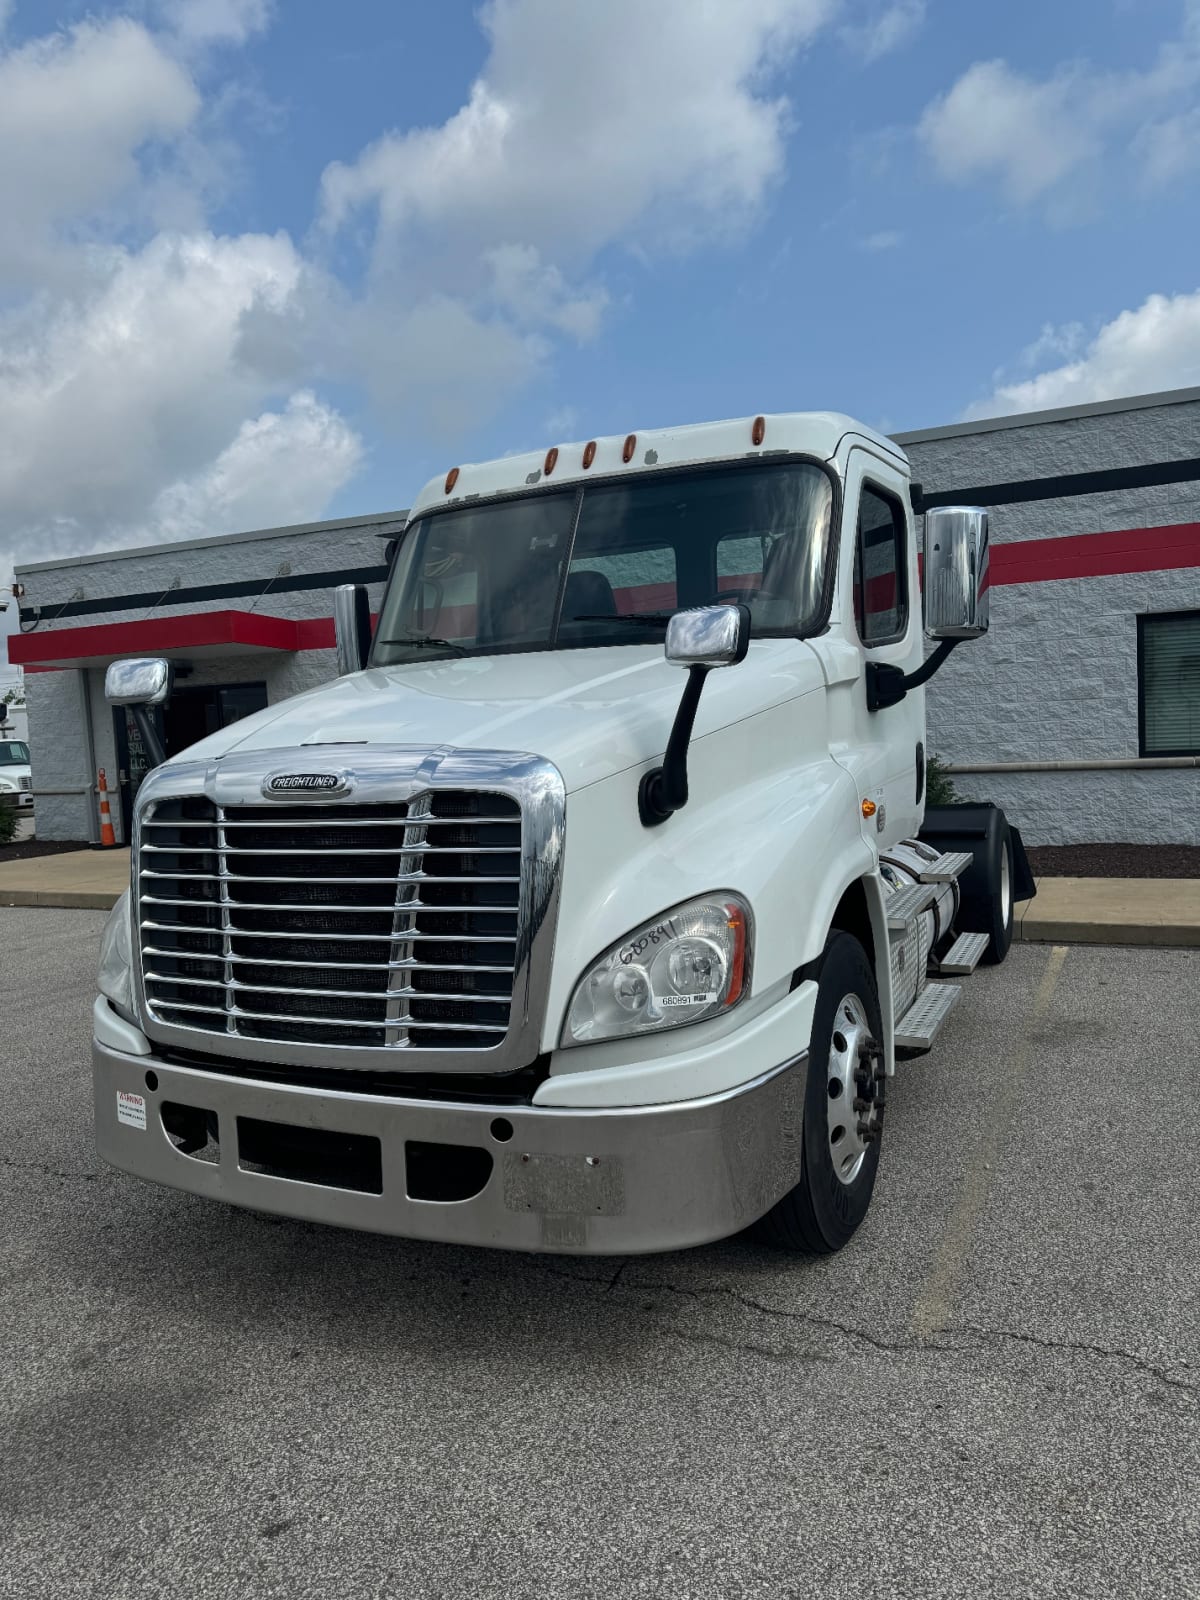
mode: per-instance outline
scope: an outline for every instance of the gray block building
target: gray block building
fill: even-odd
[[[1200,843],[1200,388],[899,434],[928,505],[973,503],[992,510],[992,632],[950,658],[927,694],[930,748],[953,768],[960,795],[1003,804],[1030,843]],[[342,582],[366,583],[376,610],[386,574],[388,541],[403,531],[403,511],[26,565],[18,568],[22,632],[10,642],[12,659],[25,665],[38,836],[83,840],[97,837],[95,773],[105,768],[120,837],[147,760],[131,718],[104,703],[103,680],[107,662],[126,655],[173,655],[180,677],[162,729],[170,753],[238,717],[318,684],[334,674],[332,589]]]

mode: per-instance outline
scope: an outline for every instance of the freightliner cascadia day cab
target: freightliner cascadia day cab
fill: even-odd
[[[238,722],[156,767],[136,795],[131,884],[104,932],[94,1034],[95,1119],[101,1157],[129,1173],[251,1208],[386,1233],[531,1251],[641,1253],[707,1242],[755,1225],[782,1245],[818,1253],[843,1247],[865,1216],[877,1173],[886,1094],[898,1058],[927,1049],[959,989],[944,979],[1007,953],[1015,900],[1033,892],[1019,836],[992,806],[925,809],[924,683],[953,646],[987,629],[988,515],[969,507],[927,513],[922,594],[908,461],[892,442],[843,415],[814,413],[767,416],[602,439],[450,471],[425,487],[395,548],[375,628],[362,589],[337,591],[338,680]],[[109,669],[109,699],[131,707],[153,749],[150,707],[170,694],[169,663],[125,660]]]

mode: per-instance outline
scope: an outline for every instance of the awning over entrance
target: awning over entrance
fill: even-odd
[[[197,660],[332,647],[334,641],[332,619],[297,620],[244,611],[225,610],[150,617],[138,620],[90,626],[40,629],[9,636],[10,662],[34,669],[99,667],[121,657],[148,655]]]

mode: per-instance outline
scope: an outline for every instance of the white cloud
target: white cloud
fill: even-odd
[[[1034,199],[1100,149],[1096,130],[1073,110],[1074,80],[1070,73],[1041,83],[1013,71],[1005,61],[998,60],[973,64],[946,95],[929,105],[922,117],[917,131],[943,178],[962,183],[981,176],[998,176],[1010,198],[1020,203]]]
[[[246,235],[231,239],[202,235],[157,237],[139,253],[112,250],[92,264],[97,281],[84,295],[49,306],[39,302],[0,323],[0,501],[4,524],[49,555],[125,539],[129,530],[150,523],[170,535],[189,504],[254,506],[271,521],[319,512],[356,459],[347,430],[308,397],[295,398],[283,417],[259,416],[265,402],[279,391],[279,379],[246,360],[241,337],[244,320],[252,315],[285,317],[303,288],[304,265],[287,236]],[[330,448],[330,464],[312,463],[310,473],[281,472],[273,454],[282,444],[305,438],[311,451]],[[257,460],[262,482],[256,491],[247,486],[247,473]]]
[[[1186,112],[1147,125],[1140,130],[1134,146],[1141,159],[1147,183],[1153,188],[1167,187],[1179,178],[1200,167],[1200,105]]]
[[[0,35],[3,35],[4,32],[15,8],[15,0],[0,0]]]
[[[492,418],[513,392],[546,370],[561,343],[594,340],[609,309],[605,253],[622,248],[642,258],[744,233],[782,173],[792,113],[778,80],[796,54],[840,18],[843,0],[610,0],[606,6],[563,6],[560,0],[487,0],[480,15],[488,57],[459,109],[439,126],[387,133],[322,176],[318,229],[306,254],[285,234],[223,237],[210,230],[211,195],[225,160],[221,105],[241,92],[226,52],[253,40],[282,9],[269,0],[126,0],[144,22],[109,13],[0,54],[0,479],[0,529],[46,557],[123,541],[318,516],[363,459],[361,439],[319,392],[323,380],[355,383],[395,426],[456,441]],[[872,50],[893,46],[921,8],[912,0],[876,4]]]
[[[771,88],[771,78],[833,17],[840,0],[730,0],[698,7],[693,0],[612,0],[605,6],[565,7],[560,0],[491,0],[480,13],[491,51],[463,106],[440,126],[384,134],[351,162],[330,164],[322,178],[322,220],[326,234],[354,237],[353,225],[368,222],[370,287],[362,313],[384,331],[380,340],[359,344],[373,389],[396,389],[397,343],[423,363],[409,371],[440,394],[432,417],[473,416],[536,373],[561,335],[580,342],[596,336],[609,299],[603,284],[589,277],[599,252],[616,244],[639,250],[686,248],[702,237],[733,236],[752,219],[783,167],[789,107]],[[463,351],[429,335],[456,322],[466,343]],[[474,362],[482,362],[482,389],[473,380]]]
[[[136,185],[140,175],[137,153],[153,141],[168,140],[184,132],[200,110],[200,98],[189,75],[142,26],[119,17],[102,23],[89,22],[0,54],[0,262],[0,280],[42,275],[67,226],[76,237]]]
[[[265,31],[271,19],[274,7],[273,0],[161,0],[160,9],[165,21],[185,44],[194,45],[225,44],[242,45],[255,34]]]
[[[746,218],[782,170],[787,104],[765,92],[765,81],[832,16],[835,0],[728,0],[699,7],[691,0],[663,0],[648,9],[640,0],[612,0],[605,6],[564,7],[559,0],[492,0],[481,13],[491,53],[464,106],[440,127],[386,134],[350,164],[333,163],[322,182],[325,222],[335,229],[360,210],[375,212],[379,225],[377,264],[389,266],[402,244],[438,238],[451,254],[508,244],[531,245],[562,267],[630,235],[723,231]]]
[[[1062,330],[1046,330],[1031,351],[1074,351],[1073,358],[1021,381],[999,383],[989,397],[969,407],[967,417],[982,417],[1086,403],[1200,384],[1200,291],[1173,296],[1151,295],[1137,309],[1125,311],[1103,326],[1088,343],[1077,324]]]
[[[901,243],[903,238],[902,233],[896,230],[882,230],[866,236],[862,242],[862,247],[866,250],[873,253],[885,252],[898,247]]]
[[[583,343],[595,337],[608,300],[606,290],[597,286],[572,291],[557,267],[543,263],[535,246],[510,244],[499,246],[484,253],[492,272],[491,296],[497,306],[512,316],[515,323],[525,327],[549,326]]]
[[[917,134],[941,177],[956,184],[994,178],[1012,203],[1027,204],[1060,191],[1065,181],[1104,155],[1106,187],[1118,181],[1120,165],[1130,152],[1143,177],[1162,182],[1179,168],[1181,149],[1195,133],[1190,124],[1191,105],[1200,81],[1200,13],[1195,0],[1187,0],[1180,37],[1163,45],[1150,67],[1122,72],[1100,71],[1086,62],[1071,63],[1042,79],[1017,71],[1004,60],[976,61],[949,90],[925,107]],[[1182,103],[1184,111],[1164,120],[1163,110]]]
[[[179,538],[305,521],[315,507],[322,507],[356,472],[364,456],[361,441],[344,420],[307,389],[292,394],[283,413],[269,412],[242,423],[234,440],[204,470],[166,486],[154,499],[143,538]]]
[[[873,13],[843,26],[840,32],[843,43],[869,63],[876,61],[909,43],[924,24],[927,10],[926,0],[894,0]]]

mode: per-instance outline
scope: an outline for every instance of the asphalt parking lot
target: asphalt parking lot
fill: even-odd
[[[4,993],[0,1099],[0,1596],[604,1596],[1200,1596],[1200,1177],[1200,952],[1017,945],[1004,968],[976,974],[932,1056],[902,1066],[890,1100],[879,1186],[866,1227],[840,1257],[809,1263],[739,1241],[679,1255],[621,1261],[521,1257],[379,1239],[238,1212],[97,1168],[90,1133],[89,1015],[101,912],[0,910]]]

